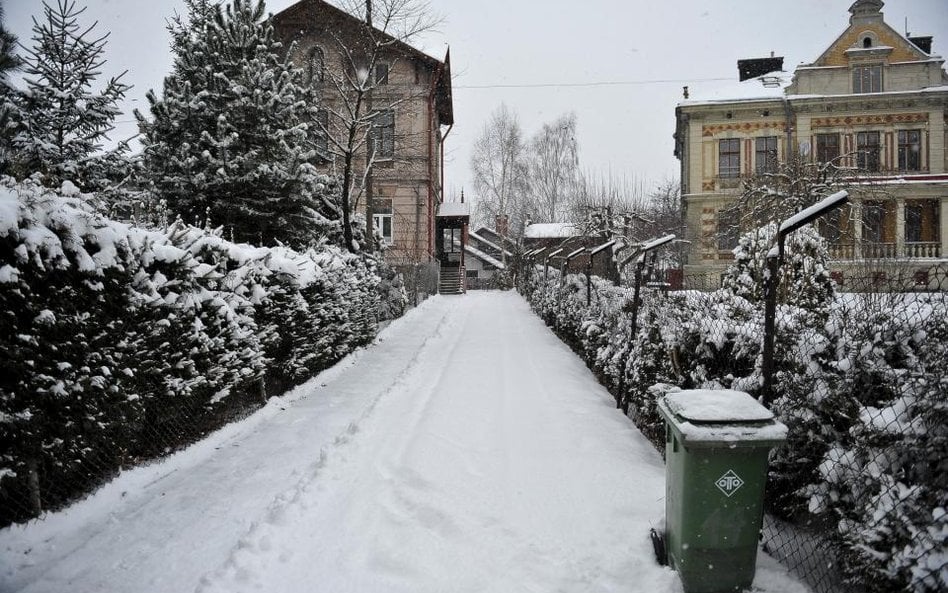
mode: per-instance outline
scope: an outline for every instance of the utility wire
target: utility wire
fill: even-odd
[[[583,83],[545,83],[523,84],[502,84],[480,85],[452,85],[452,89],[486,89],[509,88],[543,88],[568,87],[570,88],[579,87],[621,86],[654,84],[683,83],[712,82],[733,80],[733,77],[722,77],[720,78],[688,79],[663,79],[641,80],[619,81],[599,81]]]

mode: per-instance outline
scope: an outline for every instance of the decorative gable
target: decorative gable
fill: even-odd
[[[850,8],[851,17],[849,26],[812,65],[820,67],[848,67],[854,61],[861,61],[865,59],[884,60],[889,63],[910,62],[926,60],[930,57],[914,44],[885,23],[881,10],[885,3],[881,0],[857,0]]]
[[[813,66],[849,66],[853,58],[885,54],[889,63],[920,61],[930,59],[927,55],[883,22],[879,23],[852,25],[814,62]]]

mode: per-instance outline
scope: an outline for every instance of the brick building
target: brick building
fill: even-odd
[[[325,172],[341,174],[345,156],[332,139],[346,140],[354,107],[360,108],[359,126],[354,126],[358,135],[352,170],[354,186],[353,199],[356,210],[365,214],[389,246],[387,253],[391,263],[404,265],[429,263],[435,257],[435,221],[439,205],[443,200],[443,161],[444,141],[454,123],[449,55],[439,61],[371,25],[371,16],[357,17],[321,0],[301,0],[272,17],[277,35],[288,48],[292,47],[291,60],[306,70],[310,83],[318,88],[320,97],[319,126],[328,131],[319,144]],[[366,92],[355,92],[359,80]]]

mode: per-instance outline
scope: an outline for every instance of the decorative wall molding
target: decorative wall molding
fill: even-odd
[[[786,122],[735,122],[735,123],[704,125],[702,128],[702,136],[706,137],[710,137],[724,132],[733,131],[748,133],[754,132],[765,129],[773,129],[782,131],[786,130]]]
[[[812,118],[811,123],[811,129],[822,128],[845,127],[869,125],[879,125],[909,123],[927,123],[929,120],[929,113],[902,113],[898,114],[860,115],[844,115],[833,117]]]

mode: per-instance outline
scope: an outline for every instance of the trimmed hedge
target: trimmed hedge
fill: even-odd
[[[88,203],[94,197],[81,194],[68,182],[56,193],[29,181],[18,184],[6,177],[0,183],[0,526],[31,518],[43,510],[59,508],[96,487],[123,468],[174,451],[262,405],[266,397],[301,382],[372,339],[376,332],[380,282],[376,261],[328,246],[300,253],[284,248],[260,248],[228,242],[216,234],[178,223],[159,233],[102,218]]]

